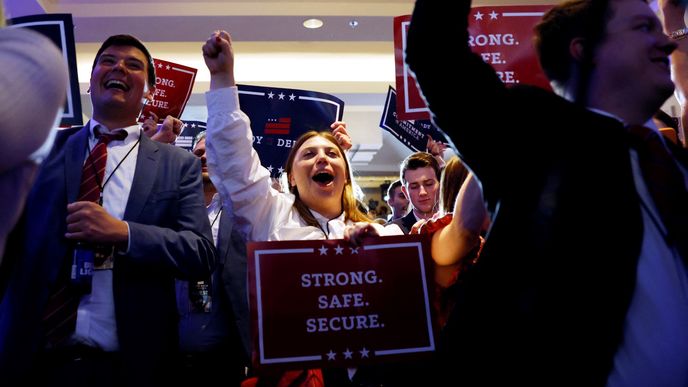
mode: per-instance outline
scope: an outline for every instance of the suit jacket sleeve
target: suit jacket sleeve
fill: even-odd
[[[513,174],[513,168],[505,168],[505,160],[514,157],[523,162],[522,156],[513,145],[513,141],[523,141],[529,134],[514,129],[518,127],[517,118],[523,117],[528,107],[520,104],[500,80],[492,67],[472,52],[468,42],[467,18],[471,1],[458,1],[458,12],[450,11],[447,3],[437,0],[417,0],[408,33],[406,61],[413,72],[432,113],[435,124],[451,138],[454,147],[482,182],[485,197],[490,201],[499,195],[504,186],[504,175]],[[457,60],[448,60],[449,55]]]
[[[175,271],[175,275],[181,278],[206,278],[215,266],[216,256],[209,224],[204,205],[200,160],[186,153],[178,152],[162,162],[178,166],[178,169],[168,165],[159,167],[177,169],[178,181],[166,182],[177,187],[177,191],[171,190],[151,193],[141,215],[131,220],[125,218],[129,225],[129,249],[127,256],[137,263],[168,267]],[[131,199],[143,200],[132,195]]]

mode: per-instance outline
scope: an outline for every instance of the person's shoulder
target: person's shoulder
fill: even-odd
[[[398,218],[390,220],[384,224],[384,226],[396,224],[397,225],[399,225],[402,218]]]
[[[55,139],[53,143],[53,147],[59,147],[63,145],[70,137],[82,130],[85,126],[73,126],[68,128],[58,129],[55,135]]]
[[[411,211],[408,212],[404,217],[400,218],[403,221],[407,221],[405,222],[412,221],[414,224],[416,220],[416,219],[412,209]]]
[[[84,128],[84,126],[70,126],[72,127],[58,129],[57,132],[56,136],[60,137],[58,136],[68,137],[78,132]]]
[[[394,223],[389,222],[383,225],[378,229],[377,225],[375,226],[381,236],[404,235],[405,233],[403,230],[401,225]]]
[[[569,103],[563,98],[562,98],[553,92],[554,91],[544,89],[540,87],[531,85],[520,84],[507,87],[508,92],[513,96],[522,98],[525,97],[530,98],[534,98],[546,100],[559,100],[562,102]]]
[[[399,218],[393,220],[385,224],[385,226],[395,225],[397,226],[406,234],[408,233],[410,226],[407,227],[407,222],[408,222],[407,218],[409,215],[407,214],[406,216]],[[413,223],[411,223],[411,225],[416,222],[415,221],[415,216],[413,219]],[[408,213],[412,216],[413,216],[412,212]]]

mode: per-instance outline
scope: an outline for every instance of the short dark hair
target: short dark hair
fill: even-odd
[[[402,186],[402,184],[400,180],[396,180],[390,184],[387,190],[387,194],[386,201],[389,201],[393,196],[394,190],[397,188]]]
[[[570,79],[573,60],[569,51],[570,42],[576,38],[584,38],[584,53],[590,61],[594,49],[601,40],[606,30],[606,23],[612,14],[606,1],[592,0],[569,0],[558,5],[546,12],[542,19],[534,28],[535,35],[534,43],[542,69],[550,80],[565,83]]]
[[[154,88],[156,80],[155,68],[151,54],[142,42],[134,36],[125,34],[120,34],[111,36],[105,40],[99,49],[94,59],[92,67],[92,72],[94,70],[100,56],[104,50],[111,46],[125,46],[134,47],[143,52],[147,60],[148,76],[148,81],[150,88]]]
[[[405,173],[408,170],[414,170],[425,167],[430,167],[434,170],[437,181],[439,182],[441,170],[438,161],[430,153],[424,152],[417,152],[410,155],[403,160],[400,166],[400,179],[403,184],[406,184]]]

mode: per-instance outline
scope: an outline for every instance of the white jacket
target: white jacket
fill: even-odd
[[[249,119],[239,108],[238,90],[235,86],[206,92],[208,111],[206,148],[208,166],[212,181],[223,199],[226,208],[231,208],[234,215],[235,226],[247,240],[256,241],[338,239],[343,237],[345,226],[354,223],[345,219],[345,213],[334,219],[328,219],[312,210],[322,229],[307,225],[294,208],[295,195],[288,193],[282,193],[272,188],[270,174],[261,164],[257,153],[252,146],[253,138]],[[396,225],[384,227],[378,224],[372,223],[380,235],[404,235]]]

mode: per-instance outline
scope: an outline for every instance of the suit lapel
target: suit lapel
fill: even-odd
[[[412,209],[410,213],[405,216],[403,222],[408,231],[408,233],[410,233],[413,226],[416,222],[416,219]]]
[[[137,163],[129,198],[123,219],[128,220],[134,220],[138,218],[145,204],[154,184],[159,165],[159,145],[141,133]]]
[[[71,203],[77,200],[80,188],[82,171],[86,153],[89,129],[88,122],[84,127],[75,134],[69,137],[65,145],[65,178],[67,194],[67,202]]]

